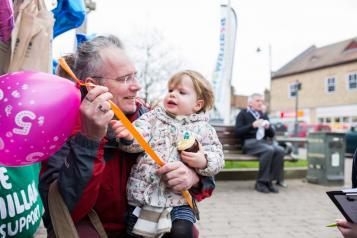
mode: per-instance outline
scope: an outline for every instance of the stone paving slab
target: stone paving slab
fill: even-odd
[[[324,226],[334,222],[336,218],[344,218],[328,197],[325,192],[330,190],[341,189],[341,187],[322,186],[308,183],[300,179],[298,180],[288,180],[289,188],[281,189],[279,194],[265,194],[259,193],[254,190],[254,181],[218,181],[216,190],[212,197],[199,203],[201,219],[197,224],[200,231],[200,238],[212,238],[216,237],[225,238],[241,237],[248,238],[278,238],[282,237],[301,238],[313,238],[318,237],[331,238],[342,237],[337,228],[327,228]]]
[[[342,188],[340,187],[331,187],[312,184],[304,182],[304,180],[288,180],[289,187],[285,189],[280,189],[280,193],[276,194],[265,194],[259,193],[254,190],[254,181],[218,181],[216,189],[212,197],[203,201],[198,204],[200,210],[201,220],[197,223],[200,233],[200,238],[311,238],[333,238],[342,237],[337,228],[326,228],[325,225],[332,223],[337,218],[343,217],[324,192],[331,190]],[[37,238],[46,238],[46,232],[42,225],[35,236]]]
[[[341,189],[341,187],[331,187],[318,185],[307,183],[304,180],[298,179],[295,180],[287,180],[289,187],[285,189],[280,189],[280,194],[265,194],[259,193],[254,190],[254,181],[217,181],[217,187],[212,197],[203,201],[198,204],[200,210],[201,220],[197,223],[200,233],[200,238],[307,238],[337,238],[342,236],[336,228],[327,228],[324,226],[334,222],[336,218],[344,218],[327,196],[325,192],[330,190]],[[351,176],[352,160],[350,159],[345,161],[345,183],[344,187],[351,188]],[[47,237],[46,231],[42,224],[34,238],[43,238]]]

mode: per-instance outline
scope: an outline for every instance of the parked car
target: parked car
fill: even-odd
[[[283,136],[287,134],[288,128],[286,125],[281,122],[277,122],[277,123],[272,124],[272,126],[274,129],[276,133],[276,135],[280,135]]]
[[[329,125],[323,124],[309,124],[302,122],[301,121],[298,125],[297,133],[296,135],[293,128],[293,130],[291,134],[290,132],[290,136],[295,137],[305,137],[309,134],[308,133],[314,132],[327,131],[327,132],[331,131],[331,127]]]
[[[357,125],[353,126],[352,126],[349,131],[346,132],[346,153],[353,154],[357,148]]]

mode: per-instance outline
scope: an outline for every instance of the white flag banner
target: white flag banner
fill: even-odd
[[[231,82],[233,66],[235,46],[237,23],[237,18],[235,13],[233,9],[228,5],[221,5],[221,18],[219,44],[220,46],[216,64],[212,79],[212,82],[215,94],[215,108],[214,112],[213,119],[220,119],[224,124],[228,124],[230,119],[231,97]]]

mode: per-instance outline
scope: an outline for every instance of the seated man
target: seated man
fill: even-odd
[[[274,137],[274,131],[269,122],[267,115],[263,114],[264,100],[261,94],[253,93],[248,99],[248,107],[239,113],[236,120],[235,131],[236,135],[242,139],[243,143],[243,149],[246,154],[259,156],[259,170],[255,188],[258,191],[264,193],[270,193],[268,192],[278,193],[278,189],[273,186],[272,180],[277,179],[277,185],[286,186],[283,182],[283,158],[285,154],[284,149],[275,143],[272,144],[267,141],[267,137]]]

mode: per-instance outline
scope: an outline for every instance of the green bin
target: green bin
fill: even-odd
[[[325,185],[344,185],[344,164],[345,142],[345,133],[325,132],[316,132],[308,134],[307,155],[308,163],[307,180],[308,182]]]

